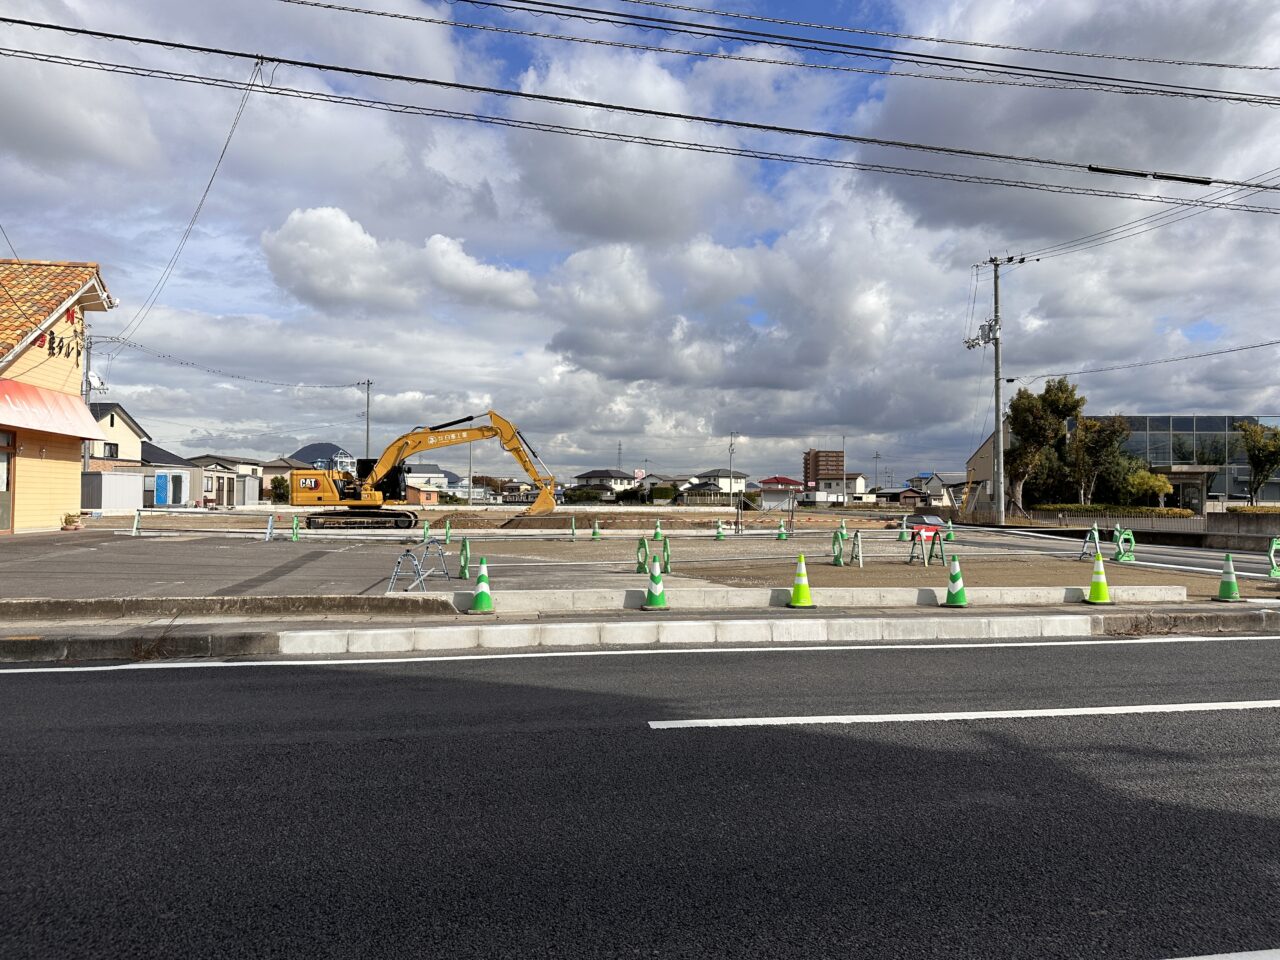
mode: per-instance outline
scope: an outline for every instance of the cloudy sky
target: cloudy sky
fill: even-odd
[[[372,379],[374,452],[403,430],[494,409],[515,420],[558,476],[617,464],[677,473],[727,465],[729,434],[739,433],[734,465],[757,476],[798,472],[805,447],[848,448],[851,468],[896,475],[959,467],[992,423],[990,356],[961,343],[991,311],[990,273],[971,269],[987,256],[1036,252],[1155,214],[1159,229],[1008,270],[1002,281],[1006,369],[1013,378],[1192,353],[1280,337],[1280,216],[1183,208],[659,148],[252,92],[193,232],[164,285],[155,293],[241,107],[242,92],[0,56],[0,221],[21,258],[97,261],[120,307],[96,320],[96,335],[128,334],[149,350],[279,386],[217,375],[104,342],[94,358],[110,399],[123,403],[162,445],[187,456],[212,451],[274,457],[321,438],[364,452],[363,388],[333,386]],[[1253,104],[984,84],[866,73],[637,50],[356,14],[267,0],[8,0],[4,16],[432,79],[767,124],[1116,167],[1279,183],[1280,112]],[[1064,57],[709,18],[616,0],[580,5],[951,56],[1229,90],[1280,95],[1280,8],[1267,0],[1236,2],[700,0],[716,9],[917,35],[1050,49],[1272,67],[1248,70]],[[1148,193],[1150,182],[705,125],[306,69],[265,62],[262,85],[728,147]],[[1278,350],[1274,349],[1079,378],[1092,412],[1280,414]],[[876,69],[877,61],[420,0],[350,0],[350,5],[428,18],[747,58]],[[1,46],[244,82],[255,72],[252,61],[0,25]],[[477,470],[514,471],[497,448],[476,447]],[[1201,197],[1206,187],[1160,184],[1166,196]],[[465,471],[465,447],[442,464]]]

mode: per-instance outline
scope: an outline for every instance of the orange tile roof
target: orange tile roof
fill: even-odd
[[[105,295],[107,289],[100,278],[98,263],[0,259],[0,358],[8,353],[28,334],[42,323],[61,305],[96,280]]]

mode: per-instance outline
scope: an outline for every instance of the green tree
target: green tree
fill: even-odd
[[[1082,417],[1077,420],[1076,428],[1067,442],[1066,465],[1080,505],[1090,504],[1099,478],[1106,474],[1117,487],[1121,485],[1120,473],[1126,460],[1133,460],[1124,453],[1123,445],[1131,433],[1123,417],[1113,416],[1103,419]]]
[[[1087,399],[1079,396],[1075,385],[1068,382],[1066,377],[1047,381],[1042,393],[1038,395],[1021,388],[1010,403],[1009,422],[1012,444],[1005,457],[1005,467],[1009,485],[1009,498],[1018,509],[1023,509],[1023,494],[1026,481],[1036,470],[1049,450],[1066,435],[1066,419],[1080,416]]]
[[[1164,507],[1164,497],[1173,492],[1173,487],[1166,476],[1153,473],[1144,468],[1135,471],[1128,477],[1127,488],[1131,496],[1140,499],[1154,497],[1159,498],[1159,506]]]
[[[1241,439],[1250,467],[1250,475],[1248,483],[1249,501],[1251,505],[1256,505],[1258,493],[1273,474],[1280,470],[1280,428],[1262,425],[1245,421],[1235,423],[1236,429],[1240,431]]]
[[[565,502],[569,504],[586,503],[597,503],[601,501],[603,493],[601,490],[588,487],[573,487],[566,490],[564,496]]]
[[[289,502],[290,497],[288,480],[283,476],[275,476],[271,478],[270,486],[270,490],[272,502],[281,504]]]

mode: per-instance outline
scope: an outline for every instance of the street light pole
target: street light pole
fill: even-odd
[[[735,449],[736,432],[731,432],[730,437],[728,450],[729,454],[729,491],[731,502],[735,507],[735,533],[740,531],[740,506],[737,500],[734,496],[734,489],[733,460]]]

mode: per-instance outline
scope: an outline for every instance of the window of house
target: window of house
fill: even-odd
[[[110,427],[115,427],[116,423],[116,418],[113,412],[109,417],[109,423]]]
[[[214,492],[214,481],[212,476],[206,475],[204,479],[204,493],[210,494]]]
[[[112,443],[108,442],[104,444],[104,457],[111,459],[118,458],[119,454],[119,448],[117,443]]]

